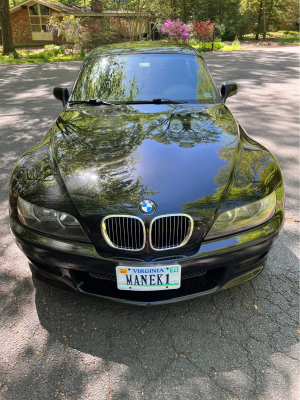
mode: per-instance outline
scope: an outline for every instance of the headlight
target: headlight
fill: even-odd
[[[262,224],[271,218],[275,214],[276,200],[276,196],[275,191],[269,195],[262,199],[241,207],[238,207],[220,214],[217,218],[209,232],[205,238],[205,240],[228,235],[238,232],[244,231]]]
[[[34,205],[18,197],[18,215],[21,222],[30,228],[50,235],[63,237],[72,240],[90,243],[76,218],[69,214]]]

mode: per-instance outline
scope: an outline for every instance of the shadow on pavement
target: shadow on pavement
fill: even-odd
[[[62,368],[60,376],[62,387],[70,388],[68,377],[72,369],[75,374],[79,374],[82,354],[89,355],[93,368],[85,373],[94,376],[108,374],[113,388],[113,399],[133,399],[146,387],[143,398],[182,398],[184,392],[187,398],[228,399],[229,394],[244,399],[254,399],[259,392],[265,398],[286,398],[293,385],[284,365],[295,361],[293,351],[298,341],[297,324],[298,306],[297,299],[297,258],[284,244],[281,238],[282,267],[279,271],[272,263],[278,256],[275,251],[271,254],[267,269],[256,279],[248,283],[212,296],[172,305],[149,308],[127,306],[75,294],[61,292],[35,280],[36,294],[36,306],[41,325],[48,331],[49,337],[48,345],[58,342],[79,352],[72,355],[70,366]],[[176,387],[181,393],[180,397],[176,397]],[[81,379],[77,381],[79,391]]]

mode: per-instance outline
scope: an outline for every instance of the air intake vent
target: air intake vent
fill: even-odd
[[[170,256],[166,257],[161,257],[152,259],[151,263],[152,262],[159,262],[172,261],[179,260],[187,258],[186,256]]]
[[[150,226],[150,244],[153,249],[159,251],[178,248],[185,245],[187,243],[191,236],[193,228],[193,219],[189,216],[185,214],[169,214],[171,215],[160,216],[153,219]]]
[[[102,233],[106,241],[111,247],[124,250],[139,251],[143,249],[145,245],[145,228],[142,220],[137,217],[122,215],[117,216],[111,216],[105,217],[102,221]]]
[[[133,263],[140,262],[138,263],[143,262],[145,262],[143,261],[145,260],[136,258],[120,257],[112,257],[109,259],[123,262],[135,262]]]
[[[193,278],[199,277],[204,275],[208,272],[206,271],[202,271],[200,272],[191,274],[183,275],[181,276],[181,280]]]
[[[90,273],[89,275],[93,277],[93,278],[107,280],[112,281],[116,281],[116,277],[114,276],[103,275],[95,273]]]

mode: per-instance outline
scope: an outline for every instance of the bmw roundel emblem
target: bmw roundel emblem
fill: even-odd
[[[139,206],[140,210],[143,214],[145,214],[149,215],[155,212],[156,208],[156,206],[154,202],[150,200],[143,200],[140,204]]]

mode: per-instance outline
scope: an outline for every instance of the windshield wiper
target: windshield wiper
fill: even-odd
[[[93,99],[92,99],[84,101],[85,100],[79,101],[71,101],[68,103],[69,105],[80,104],[89,104],[94,106],[98,106],[103,105],[114,106],[118,104],[116,104],[107,102],[99,100],[100,99],[95,98]]]
[[[126,101],[125,104],[178,104],[189,103],[186,101],[177,101],[164,98],[154,98],[156,99],[148,100],[144,100],[130,101]]]
[[[162,98],[155,98],[157,99],[147,100],[141,100],[133,101],[135,100],[122,102],[124,104],[178,104],[189,103],[186,101],[178,101]],[[103,105],[114,106],[122,104],[120,103],[111,103],[103,101],[99,99],[95,98],[96,99],[85,100],[75,101],[71,101],[68,103],[69,105],[82,104],[87,104],[95,106],[99,106]]]

